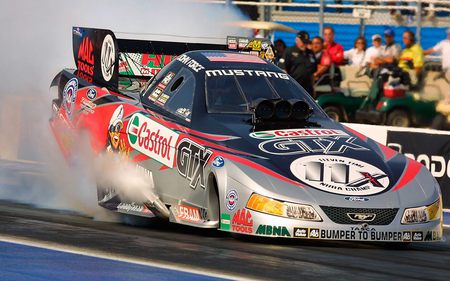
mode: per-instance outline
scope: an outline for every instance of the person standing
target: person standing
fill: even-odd
[[[315,73],[314,74],[314,81],[315,81],[319,80],[322,76],[323,75],[329,71],[331,65],[331,61],[330,57],[328,53],[324,48],[323,43],[324,45],[324,41],[321,37],[317,36],[312,39],[311,49],[313,52],[317,61],[317,69]],[[330,78],[326,77],[319,82],[319,84],[329,84]]]
[[[283,57],[279,62],[280,68],[284,69],[288,74],[292,77],[312,96],[314,96],[313,81],[313,75],[317,69],[317,61],[315,57],[313,52],[307,48],[307,44],[310,42],[310,38],[308,32],[304,31],[299,31],[295,39],[295,45],[289,48],[287,48]]]
[[[395,65],[396,65],[400,56],[402,49],[401,51],[401,47],[399,44],[395,43],[395,33],[393,29],[389,28],[387,28],[384,32],[385,45],[381,48],[383,48],[382,53],[382,59],[378,63],[383,65],[386,67],[391,68]]]
[[[425,55],[428,55],[436,53],[440,53],[442,57],[442,69],[444,73],[445,73],[448,80],[450,81],[450,29],[449,27],[446,31],[448,37],[437,44],[432,48],[429,49],[425,51],[424,52]]]

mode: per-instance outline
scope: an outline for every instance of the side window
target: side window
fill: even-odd
[[[145,100],[157,106],[161,107],[167,111],[189,122],[191,119],[195,86],[195,77],[191,70],[189,70],[183,67],[176,73],[172,71],[168,71],[157,75],[149,89],[144,95]]]
[[[171,85],[168,85],[168,89],[167,93],[168,97],[163,107],[168,111],[189,122],[191,121],[191,116],[192,112],[194,95],[195,87],[195,76],[191,71],[186,69],[182,69],[179,74],[174,77]]]

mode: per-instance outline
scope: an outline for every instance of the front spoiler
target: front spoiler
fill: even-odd
[[[237,216],[228,216],[222,213],[220,230],[236,233],[256,236],[269,237],[296,238],[304,239],[321,240],[379,242],[435,242],[442,241],[443,230],[442,225],[442,221],[438,220],[422,224],[404,225],[395,220],[389,225],[372,225],[365,223],[351,225],[347,224],[337,224],[329,221],[315,222],[304,221],[279,217],[244,209],[246,212],[250,212],[251,220],[243,221]]]

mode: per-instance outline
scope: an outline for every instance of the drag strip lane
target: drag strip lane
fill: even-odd
[[[233,277],[265,279],[292,279],[301,276],[306,279],[329,278],[336,280],[346,280],[353,275],[366,279],[377,279],[382,278],[420,280],[426,279],[445,280],[450,274],[450,250],[448,229],[445,233],[447,241],[442,243],[424,244],[416,244],[410,249],[395,249],[382,247],[378,244],[340,242],[324,242],[303,240],[251,239],[237,240],[222,232],[198,230],[193,228],[164,223],[141,227],[123,225],[116,223],[97,222],[75,214],[38,209],[33,209],[29,206],[3,202],[0,206],[0,235],[4,236],[56,244],[79,249],[130,258],[222,274]]]

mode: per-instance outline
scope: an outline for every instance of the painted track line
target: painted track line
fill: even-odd
[[[178,264],[146,260],[141,258],[135,258],[123,255],[116,254],[79,247],[70,246],[51,242],[46,242],[25,238],[19,238],[7,235],[0,235],[0,241],[10,243],[34,247],[51,250],[68,253],[103,259],[122,262],[139,265],[155,267],[169,270],[178,271],[194,274],[211,277],[234,280],[251,281],[258,280],[256,279],[246,278],[211,270],[206,270],[205,268],[193,267],[189,267]]]

